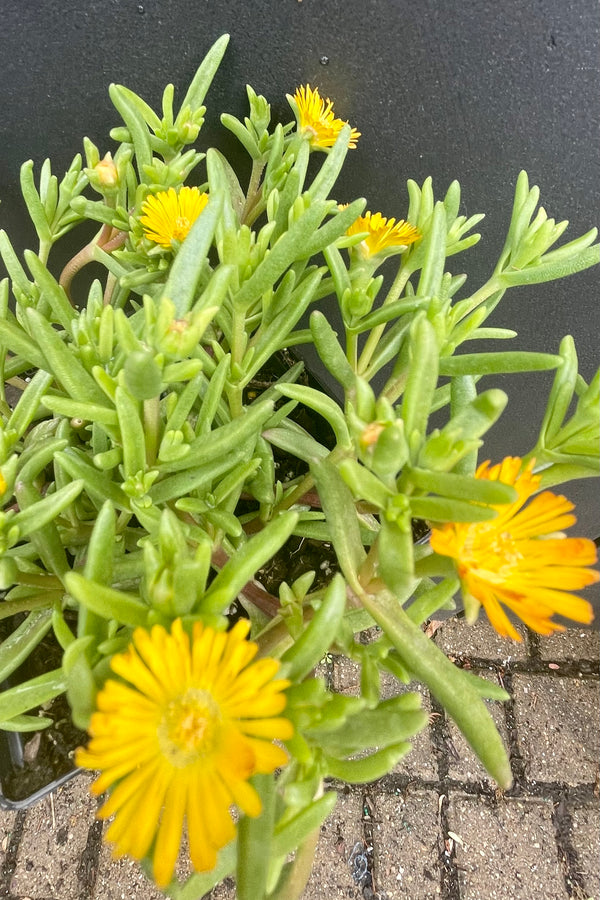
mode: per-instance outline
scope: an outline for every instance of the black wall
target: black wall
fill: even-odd
[[[487,211],[481,244],[454,262],[456,271],[467,271],[474,288],[490,273],[503,242],[517,174],[522,167],[539,186],[549,215],[570,219],[572,238],[598,222],[600,107],[599,20],[596,0],[461,0],[232,0],[78,0],[0,0],[0,77],[0,222],[20,248],[33,240],[23,221],[18,179],[19,164],[30,156],[38,165],[48,155],[60,174],[79,150],[85,133],[105,151],[112,148],[107,131],[119,121],[106,93],[110,80],[127,84],[155,106],[168,79],[183,91],[207,48],[224,31],[232,33],[231,45],[208,98],[208,125],[202,136],[236,158],[237,148],[219,131],[217,112],[245,113],[245,82],[267,96],[277,117],[290,118],[284,94],[307,80],[336,100],[336,112],[364,133],[339,182],[338,199],[367,196],[370,208],[400,218],[406,212],[406,178],[422,181],[430,173],[440,196],[454,177],[462,181],[464,214]],[[519,337],[511,346],[554,351],[564,333],[574,334],[583,375],[589,379],[598,363],[599,288],[597,270],[589,270],[560,283],[508,292],[493,322],[518,329]],[[505,377],[501,385],[510,395],[509,409],[490,437],[488,451],[492,456],[529,450],[537,432],[551,375]],[[568,486],[568,494],[578,503],[579,531],[595,538],[598,534],[599,482],[588,481]]]

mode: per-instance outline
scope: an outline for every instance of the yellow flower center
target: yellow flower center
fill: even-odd
[[[498,532],[492,524],[486,528],[481,522],[468,535],[465,542],[464,552],[461,556],[461,566],[482,576],[490,583],[500,584],[506,581],[513,571],[517,568],[522,556],[511,533],[507,531]]]
[[[187,236],[190,230],[191,224],[189,219],[184,216],[180,216],[175,219],[172,237],[174,240],[183,241]]]
[[[174,767],[183,768],[191,764],[200,756],[207,754],[213,746],[215,734],[221,720],[219,707],[209,692],[191,687],[184,695],[172,701],[168,706],[158,730],[159,745],[163,754]]]

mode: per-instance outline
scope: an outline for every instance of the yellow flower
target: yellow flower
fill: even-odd
[[[344,125],[348,123],[334,116],[333,103],[328,99],[323,99],[320,95],[318,88],[313,89],[308,85],[297,88],[293,98],[297,109],[299,130],[309,135],[312,146],[318,149],[327,149],[332,147]],[[355,148],[357,139],[361,136],[359,131],[352,127],[349,143],[349,148]]]
[[[274,678],[280,663],[267,657],[251,663],[259,647],[246,639],[250,625],[242,619],[226,634],[196,622],[191,642],[179,619],[175,621],[170,634],[158,624],[149,631],[137,628],[127,652],[113,656],[111,669],[125,681],[108,680],[97,696],[97,711],[91,716],[89,747],[77,750],[76,764],[101,772],[91,789],[97,796],[113,786],[111,794],[98,813],[101,818],[116,817],[106,832],[106,840],[115,844],[115,856],[127,854],[139,860],[147,855],[154,841],[153,870],[156,883],[163,888],[171,881],[180,845],[185,818],[192,864],[199,872],[214,868],[218,850],[233,839],[236,831],[228,810],[233,803],[253,818],[261,813],[261,799],[247,780],[256,773],[270,773],[287,762],[287,753],[272,741],[291,738],[293,731],[290,721],[279,716],[287,703],[283,692],[290,682]]]
[[[590,623],[593,617],[591,605],[571,592],[581,589],[599,580],[599,573],[586,567],[597,562],[597,552],[593,541],[583,538],[568,538],[560,531],[575,523],[574,505],[564,497],[548,492],[538,494],[525,506],[539,486],[541,476],[533,474],[533,460],[522,471],[522,460],[517,457],[506,457],[501,464],[490,467],[487,461],[477,469],[476,477],[514,485],[518,496],[514,503],[497,506],[498,516],[492,520],[474,523],[450,523],[432,530],[431,545],[435,552],[453,558],[461,581],[467,615],[473,621],[482,604],[492,625],[502,635],[521,640],[500,604],[511,610],[531,629],[544,635],[565,628],[551,619],[551,615],[558,614],[582,623]]]
[[[171,249],[173,242],[180,243],[186,238],[191,228],[208,202],[208,194],[200,192],[198,188],[183,186],[177,194],[174,188],[148,196],[142,206],[142,214],[140,221],[144,229],[144,233],[147,238],[167,249]]]
[[[359,216],[346,232],[351,235],[367,232],[368,236],[364,238],[359,247],[362,256],[367,257],[373,256],[383,251],[398,248],[404,248],[418,240],[422,236],[417,228],[402,220],[396,222],[395,218],[388,219],[379,213],[366,212],[364,216]]]

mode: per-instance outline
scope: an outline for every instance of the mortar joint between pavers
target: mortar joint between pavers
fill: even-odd
[[[495,672],[503,677],[505,673],[518,674],[541,675],[556,678],[563,678],[567,677],[587,681],[597,681],[600,676],[600,659],[582,659],[578,660],[570,659],[561,659],[559,663],[555,663],[547,659],[505,660],[468,656],[456,656],[453,661],[458,668],[470,671],[491,671]]]
[[[541,645],[540,636],[535,632],[527,628],[528,652],[529,659],[536,661],[536,662],[541,661],[542,656],[541,651]]]
[[[510,765],[513,776],[513,785],[507,793],[511,796],[518,796],[522,793],[527,793],[527,780],[526,763],[521,754],[515,710],[512,670],[507,669],[502,676],[501,683],[509,695],[509,699],[503,704],[506,727]]]
[[[92,823],[89,829],[85,847],[81,855],[77,871],[81,900],[92,900],[99,870],[103,828],[103,821],[96,819]]]
[[[572,832],[573,822],[568,806],[566,791],[559,801],[553,804],[552,820],[554,827],[558,854],[563,872],[565,887],[570,898],[580,900],[593,896],[586,888],[585,882],[580,870],[578,855],[572,841]]]
[[[367,877],[362,885],[364,891],[365,887],[370,886],[374,896],[378,898],[378,879],[376,870],[374,825],[376,816],[375,813],[375,804],[373,799],[368,790],[364,790],[361,795],[361,810],[362,808],[361,820],[367,865]]]
[[[439,815],[438,852],[440,867],[440,887],[442,900],[461,900],[460,884],[456,858],[456,845],[454,839],[449,836],[450,826],[448,813],[450,794],[448,790],[439,795]]]
[[[430,719],[430,737],[434,756],[436,760],[438,771],[438,779],[443,784],[448,777],[450,765],[449,760],[450,747],[452,746],[448,723],[444,709],[434,696],[430,695],[431,712]]]

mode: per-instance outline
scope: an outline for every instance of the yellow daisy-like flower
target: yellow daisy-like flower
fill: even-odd
[[[113,656],[111,667],[125,681],[108,680],[97,696],[97,711],[91,716],[89,747],[77,750],[76,764],[101,772],[91,789],[97,796],[112,787],[111,794],[98,813],[101,818],[116,817],[106,832],[106,840],[115,844],[114,856],[127,854],[139,860],[148,854],[153,843],[153,872],[157,884],[163,888],[171,881],[178,854],[185,820],[192,864],[200,872],[214,868],[218,850],[234,838],[235,829],[229,810],[232,803],[253,818],[261,813],[261,799],[247,780],[256,773],[270,773],[287,762],[287,753],[272,741],[289,739],[294,731],[290,721],[280,716],[287,702],[283,692],[290,682],[273,679],[281,664],[270,657],[251,662],[258,651],[257,643],[246,640],[250,625],[242,619],[226,634],[196,622],[191,642],[178,619],[169,633],[158,624],[149,631],[137,628],[127,652]]]
[[[187,236],[194,223],[205,207],[208,201],[208,194],[200,192],[198,188],[184,186],[177,192],[172,188],[147,197],[142,206],[142,213],[140,220],[143,227],[145,236],[151,241],[158,244],[167,249],[171,249],[174,243],[181,243]]]
[[[583,538],[567,538],[561,531],[575,523],[574,506],[567,498],[546,491],[537,495],[525,506],[539,486],[541,476],[533,474],[533,460],[522,471],[522,460],[517,457],[507,457],[499,464],[491,467],[487,461],[478,468],[476,477],[513,485],[519,495],[513,503],[497,506],[498,516],[492,520],[474,523],[451,523],[432,529],[431,545],[435,552],[453,558],[461,581],[467,616],[473,620],[482,604],[491,623],[499,634],[520,640],[520,636],[508,619],[502,605],[513,611],[531,629],[543,635],[565,628],[550,619],[555,613],[588,625],[593,619],[592,605],[570,592],[582,589],[600,579],[600,573],[587,567],[597,562],[597,552],[593,541]]]
[[[415,242],[422,236],[417,228],[403,220],[398,221],[394,218],[386,218],[378,212],[374,213],[367,211],[364,216],[359,216],[346,232],[351,235],[367,232],[368,236],[359,244],[359,250],[364,257],[371,257],[384,251],[407,246]]]
[[[299,130],[309,135],[312,146],[318,149],[329,149],[334,145],[341,130],[348,123],[334,116],[332,100],[321,98],[318,88],[313,89],[308,85],[297,88],[293,98],[297,108],[299,120],[298,124]],[[352,127],[349,143],[349,148],[355,148],[357,139],[361,136],[359,131]]]

